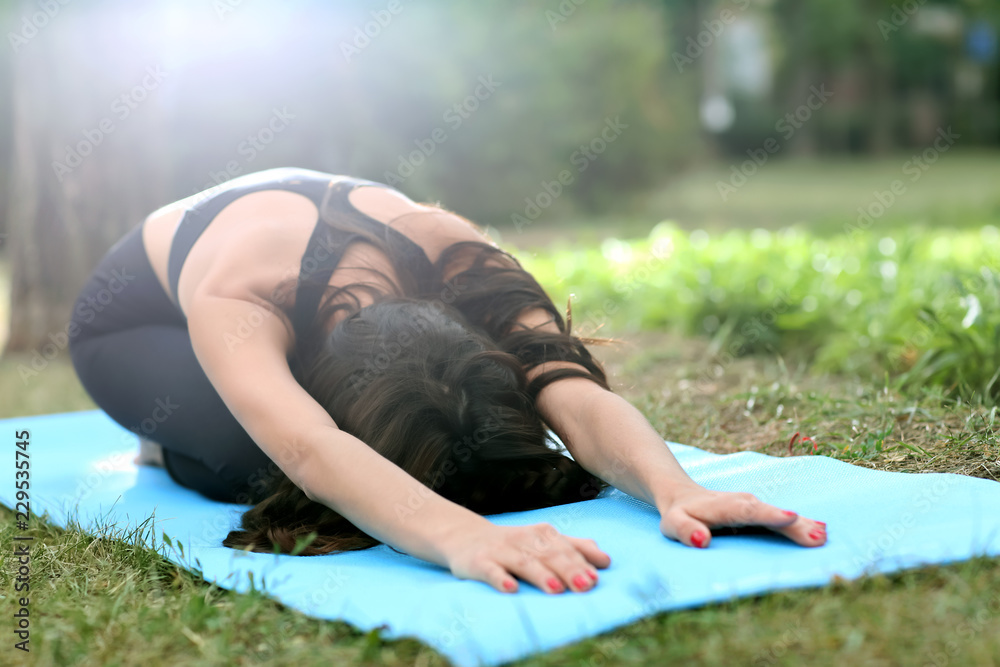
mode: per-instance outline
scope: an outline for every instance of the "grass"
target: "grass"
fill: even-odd
[[[991,404],[1000,399],[1000,230],[994,225],[955,230],[914,227],[894,232],[872,229],[826,239],[796,226],[774,232],[734,230],[712,237],[665,223],[656,226],[645,240],[606,239],[598,246],[568,247],[562,244],[539,256],[525,256],[522,261],[559,302],[573,294],[575,327],[582,333],[620,329],[670,330],[712,338],[718,357],[726,359],[764,351],[811,360],[821,372],[866,372],[880,378],[888,371],[895,381],[910,387],[939,386],[946,394]]]
[[[632,221],[613,220],[618,238],[646,238],[655,223],[669,217],[684,234],[699,227],[710,231],[705,258],[674,255],[674,263],[727,262],[702,294],[697,266],[688,266],[695,300],[717,311],[683,310],[654,278],[633,287],[653,289],[645,295],[615,289],[615,276],[600,273],[604,252],[562,260],[557,247],[530,261],[553,270],[545,282],[559,301],[571,287],[582,299],[573,309],[583,331],[607,320],[627,343],[593,348],[612,374],[615,389],[635,403],[666,438],[717,452],[756,451],[776,456],[821,454],[878,470],[955,473],[1000,480],[1000,414],[987,401],[967,402],[944,381],[900,383],[898,376],[864,364],[833,363],[821,371],[800,336],[759,338],[779,354],[724,356],[727,312],[752,300],[729,288],[745,278],[736,269],[760,270],[774,283],[787,278],[790,293],[827,299],[810,313],[836,308],[839,318],[849,314],[833,297],[857,289],[873,317],[896,316],[884,330],[922,311],[920,299],[885,295],[883,278],[840,285],[808,260],[789,278],[786,261],[768,256],[760,234],[718,233],[723,227],[774,229],[797,223],[795,237],[783,237],[804,253],[884,261],[878,242],[887,235],[896,239],[899,253],[921,247],[919,236],[907,247],[910,222],[956,228],[954,238],[976,236],[985,225],[1000,226],[999,163],[995,155],[946,154],[855,246],[848,249],[837,236],[856,208],[898,176],[905,156],[867,163],[770,163],[725,203],[718,196],[714,183],[728,174],[728,164],[695,170],[634,207]],[[108,527],[96,535],[35,520],[36,549],[32,555],[32,663],[40,665],[446,665],[439,653],[415,640],[385,641],[377,631],[362,634],[344,623],[310,619],[257,593],[232,594],[174,565],[142,544],[143,528],[127,535]],[[1000,559],[979,558],[956,564],[832,583],[821,589],[789,591],[653,616],[627,627],[516,663],[520,667],[575,665],[751,664],[884,665],[989,665],[1000,655]],[[31,366],[31,355],[0,358],[0,418],[93,408],[64,352],[37,375],[22,379],[21,366]],[[525,248],[584,242],[598,248],[610,233],[601,221],[540,223],[518,235],[502,230],[504,244]],[[925,349],[984,351],[989,331],[956,325],[968,311],[941,301],[934,313],[951,323],[941,331],[922,330]],[[624,307],[662,318],[636,332],[634,317],[613,322],[587,294],[598,289]],[[914,272],[900,259],[897,280],[919,280],[927,295],[936,289],[926,255]],[[12,567],[0,567],[0,615],[14,612]],[[939,357],[917,359],[906,347],[893,353],[930,378],[942,368]],[[0,505],[0,544],[11,544],[14,513]],[[964,259],[945,268],[955,272],[989,245],[965,241]],[[576,271],[588,277],[587,289],[555,283]],[[842,362],[858,351],[846,344],[831,349],[830,358]],[[846,321],[841,341],[851,341],[853,324],[869,314]],[[825,336],[830,323],[816,320],[809,331]],[[996,322],[983,297],[983,327]],[[957,301],[962,288],[944,286],[946,298]],[[712,289],[722,285],[733,293],[714,301]],[[0,323],[6,320],[7,301],[0,299]],[[871,303],[885,303],[899,309],[882,312]],[[8,284],[0,256],[0,289]],[[613,256],[623,248],[612,243],[604,249]],[[631,244],[641,258],[642,242]]]
[[[736,360],[716,374],[705,369],[715,369],[710,342],[649,332],[632,334],[627,344],[594,350],[618,379],[615,390],[631,399],[667,439],[722,453],[752,450],[775,456],[820,454],[875,469],[911,472],[951,472],[1000,481],[1000,410],[993,407],[968,405],[931,390],[902,394],[885,385],[877,386],[856,377],[809,373],[805,365],[789,369],[781,358],[749,357]]]
[[[314,620],[255,593],[233,595],[172,564],[141,544],[142,528],[128,535],[109,527],[96,536],[35,521],[36,550],[32,559],[33,664],[88,665],[232,664],[245,665],[447,665],[434,650],[414,640],[386,641],[375,631],[363,634],[343,623]],[[631,337],[632,344],[594,349],[617,379],[615,389],[635,402],[665,437],[719,452],[750,450],[785,456],[794,431],[815,438],[821,453],[877,469],[956,472],[990,478],[1000,477],[1000,424],[988,410],[941,400],[940,396],[907,397],[848,377],[814,376],[773,359],[746,358],[729,365],[715,383],[702,380],[708,342],[648,332]],[[618,664],[658,666],[676,661],[706,664],[934,664],[988,664],[1000,651],[1000,559],[983,559],[836,584],[821,589],[793,591],[658,615],[601,636],[516,663],[521,667]],[[9,359],[0,369],[0,395],[15,398],[0,406],[0,418],[29,413],[48,400],[49,411],[89,407],[67,361],[57,359],[25,394]],[[0,506],[0,543],[11,544],[13,513]],[[0,572],[0,591],[14,590],[9,567]],[[12,596],[0,605],[3,614],[13,614]],[[809,454],[812,446],[795,443],[794,454]]]
[[[96,406],[80,384],[69,358],[65,350],[36,375],[24,369],[31,369],[32,356],[27,354],[7,355],[0,359],[0,418],[94,409]]]
[[[937,162],[918,175],[903,167],[916,151],[876,159],[824,158],[816,160],[799,159],[768,163],[725,199],[719,194],[718,181],[729,182],[736,159],[693,170],[673,179],[643,202],[646,213],[686,222],[692,226],[721,231],[736,226],[774,229],[794,224],[804,224],[814,231],[839,232],[841,218],[857,216],[856,208],[871,203],[875,192],[888,190],[893,180],[901,180],[907,189],[892,205],[886,216],[886,220],[943,226],[975,224],[982,211],[1000,217],[1000,195],[994,186],[1000,176],[996,152],[956,150],[941,154]]]
[[[721,159],[713,163],[697,165],[674,176],[646,194],[627,202],[615,201],[615,217],[555,220],[543,215],[531,224],[517,229],[508,221],[495,221],[504,242],[525,249],[546,246],[556,239],[575,244],[596,244],[612,230],[620,238],[644,238],[656,223],[670,219],[686,230],[703,229],[713,234],[735,228],[772,230],[799,224],[813,233],[830,236],[841,232],[845,220],[857,220],[857,207],[871,205],[875,191],[887,191],[894,180],[902,180],[907,189],[878,221],[880,228],[903,228],[913,224],[943,227],[975,226],[1000,220],[1000,193],[994,185],[1000,181],[1000,162],[995,151],[966,151],[957,147],[946,152],[914,182],[912,172],[902,172],[911,152],[879,158],[850,159],[825,156],[821,160],[793,159],[768,162],[739,189],[723,199],[717,185],[731,178],[733,161]]]

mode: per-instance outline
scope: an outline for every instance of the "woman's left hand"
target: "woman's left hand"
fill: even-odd
[[[706,548],[711,541],[712,535],[710,529],[714,527],[762,526],[787,537],[801,546],[812,547],[822,546],[827,540],[825,523],[809,519],[764,503],[751,494],[712,491],[696,485],[691,485],[679,490],[668,500],[658,506],[661,516],[660,530],[666,536],[690,546]]]
[[[763,503],[751,494],[712,491],[700,486],[687,475],[662,438],[637,408],[621,397],[583,378],[569,378],[548,384],[538,398],[539,412],[571,450],[574,458],[587,470],[624,492],[657,507],[661,516],[661,533],[690,546],[707,547],[712,539],[711,528],[723,526],[763,526],[783,535],[803,546],[814,547],[826,544],[826,529],[824,524]]]

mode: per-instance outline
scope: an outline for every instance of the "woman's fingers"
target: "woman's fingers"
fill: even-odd
[[[786,536],[793,541],[803,546],[811,547],[822,546],[827,542],[826,523],[805,518],[800,516],[790,525],[783,527],[771,527],[772,530]]]
[[[489,562],[484,564],[479,578],[499,591],[509,593],[517,592],[518,586],[516,579],[511,575],[505,569],[495,562]]]
[[[751,494],[738,493],[736,494],[724,494],[722,498],[716,498],[708,509],[711,525],[740,526],[763,526],[785,536],[800,545],[810,547],[821,546],[826,543],[826,524],[803,517],[792,511],[783,509],[764,503]],[[714,517],[718,522],[711,522]]]
[[[593,539],[564,536],[583,556],[590,563],[596,567],[602,569],[609,567],[611,562],[610,556],[601,550]]]
[[[458,578],[480,580],[503,592],[515,592],[519,589],[515,577],[530,583],[546,593],[555,594],[566,591],[583,592],[592,589],[598,581],[597,567],[604,568],[610,566],[610,557],[598,548],[593,540],[562,535],[550,524],[543,523],[526,526],[506,527],[489,525],[476,539],[469,539],[468,544],[450,556],[449,567]]]
[[[593,540],[573,538],[561,534],[548,523],[524,527],[524,532],[505,549],[499,550],[496,555],[497,560],[506,570],[532,584],[546,593],[561,593],[565,591],[582,592],[589,590],[597,583],[598,576],[595,566],[606,567],[610,564],[610,558],[599,549]]]
[[[714,493],[685,506],[686,511],[713,526],[729,526],[733,527],[755,525],[770,527],[782,527],[790,525],[797,519],[796,513],[764,503],[750,493]]]
[[[546,593],[560,593],[566,590],[567,586],[562,575],[557,574],[557,570],[566,571],[566,564],[561,564],[561,567],[552,567],[533,556],[515,555],[505,557],[501,555],[500,560],[507,570],[521,579],[530,583]]]
[[[701,539],[700,532],[703,528],[707,532],[707,527],[717,527],[764,526],[787,537],[802,546],[820,546],[826,543],[826,524],[800,516],[795,512],[764,503],[750,493],[709,492],[679,500],[663,517],[661,532],[690,546],[707,546],[708,539]]]
[[[706,548],[711,541],[711,532],[706,524],[696,519],[680,508],[671,510],[663,515],[661,522],[661,533],[688,546],[699,548]]]

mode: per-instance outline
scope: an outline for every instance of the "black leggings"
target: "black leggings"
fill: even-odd
[[[166,470],[175,481],[216,501],[254,503],[263,498],[268,484],[280,475],[280,470],[254,442],[229,411],[200,366],[193,351],[185,317],[167,295],[152,270],[142,239],[142,224],[138,225],[107,252],[77,298],[71,320],[70,354],[81,383],[97,405],[122,426],[162,446]]]

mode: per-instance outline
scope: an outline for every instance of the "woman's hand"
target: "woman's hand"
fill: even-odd
[[[626,493],[657,507],[661,515],[661,533],[688,545],[704,548],[711,542],[711,527],[763,525],[803,546],[820,546],[826,542],[826,525],[761,502],[751,494],[710,491],[698,485],[687,475],[661,437],[638,410],[623,398],[603,389],[586,379],[571,378],[554,382],[542,390],[537,403],[543,417],[559,435],[576,460],[586,469]]]
[[[551,524],[543,523],[521,526],[500,526],[486,522],[450,537],[444,548],[447,565],[453,574],[460,579],[473,579],[485,582],[502,592],[514,593],[518,590],[517,576],[547,593],[561,593],[568,589],[575,592],[587,591],[597,584],[598,576],[595,568],[608,568],[611,558],[599,548],[594,540],[561,535]]]
[[[690,483],[678,490],[669,499],[658,504],[661,517],[660,530],[664,535],[690,546],[705,548],[711,541],[710,528],[724,526],[762,526],[787,537],[799,545],[810,547],[822,546],[827,540],[825,523],[812,520],[762,502],[751,494],[712,491]]]

